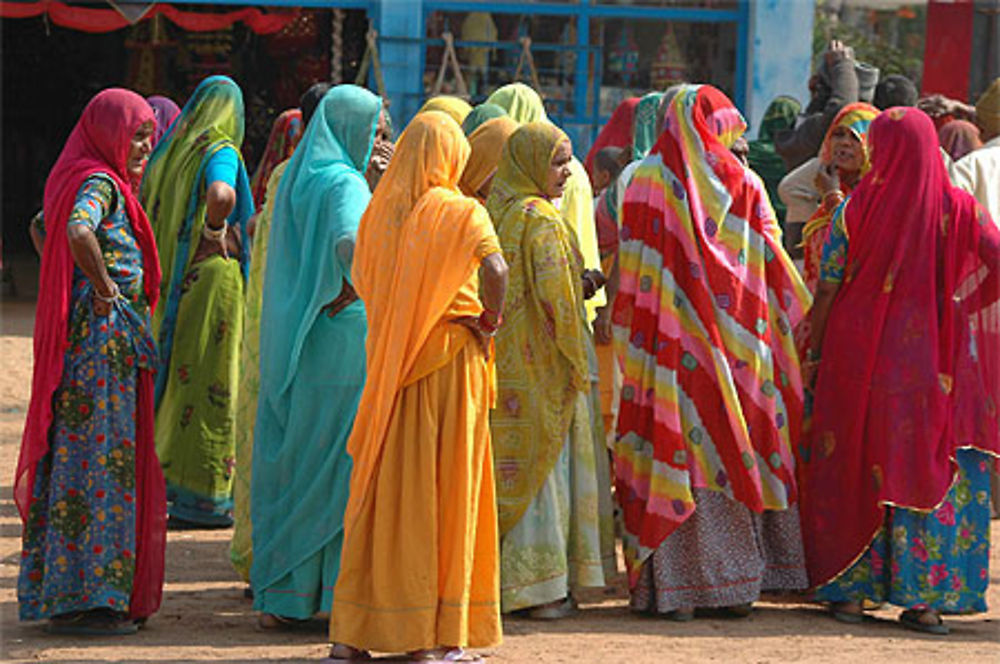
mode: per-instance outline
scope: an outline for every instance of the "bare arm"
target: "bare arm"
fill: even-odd
[[[97,238],[93,232],[83,224],[70,224],[67,228],[67,238],[74,261],[92,284],[96,293],[102,297],[109,298],[116,293],[116,285],[108,274]],[[94,300],[94,312],[101,316],[106,316],[110,311],[110,303],[98,300]]]
[[[42,257],[44,246],[44,236],[34,224],[29,225],[29,234],[34,248],[39,257]]]
[[[508,267],[501,253],[495,252],[485,257],[482,261],[480,270],[481,286],[481,301],[487,311],[499,313],[503,310],[508,283]]]
[[[223,181],[212,181],[206,191],[206,209],[205,226],[209,229],[215,231],[222,229],[227,218],[232,213],[236,203],[236,193],[233,187]],[[238,233],[227,232],[222,243],[203,236],[200,241],[194,257],[191,263],[196,263],[214,254],[218,254],[227,259],[232,255],[239,256],[241,250]]]

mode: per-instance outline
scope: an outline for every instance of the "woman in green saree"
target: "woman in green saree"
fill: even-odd
[[[228,77],[213,76],[203,80],[151,157],[142,184],[141,199],[151,218],[159,250],[162,273],[161,302],[153,321],[160,353],[156,387],[156,448],[166,480],[170,516],[175,525],[225,527],[232,524],[232,479],[234,463],[236,394],[240,341],[244,310],[243,288],[246,275],[246,223],[254,210],[249,181],[239,150],[244,135],[244,109],[241,89]]]

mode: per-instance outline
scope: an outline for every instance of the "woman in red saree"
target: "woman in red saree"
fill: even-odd
[[[835,220],[826,244],[812,320],[811,361],[805,366],[804,381],[817,375],[812,425],[803,446],[801,517],[811,585],[820,587],[817,598],[831,602],[834,618],[859,623],[864,599],[904,606],[900,619],[906,627],[936,634],[948,633],[939,615],[985,611],[989,541],[989,456],[999,452],[997,407],[1000,401],[1000,331],[982,313],[998,297],[1000,258],[1000,233],[971,196],[951,186],[941,158],[932,120],[916,108],[887,109],[871,124],[872,167]]]

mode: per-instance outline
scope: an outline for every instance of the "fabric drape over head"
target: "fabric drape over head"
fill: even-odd
[[[298,109],[288,109],[280,114],[274,121],[263,156],[252,176],[250,183],[255,208],[259,209],[263,204],[268,181],[271,173],[278,164],[290,158],[303,132],[302,121],[302,112]]]
[[[511,118],[520,124],[547,120],[547,116],[542,98],[534,89],[522,83],[512,83],[501,87],[489,96],[485,103],[496,105],[504,109]]]
[[[49,449],[49,429],[53,420],[53,396],[62,378],[67,338],[74,263],[65,231],[79,188],[88,177],[98,173],[108,175],[116,185],[143,258],[143,285],[151,310],[157,305],[161,275],[153,229],[135,194],[137,184],[127,167],[131,138],[142,124],[155,121],[152,107],[137,93],[112,87],[97,94],[86,107],[47,178],[44,194],[44,214],[47,232],[42,259],[33,339],[34,363],[31,394],[14,483],[14,498],[23,522],[27,519],[37,466]],[[147,468],[136,467],[137,499],[149,515],[136,524],[138,541],[147,543],[136,555],[136,570],[130,607],[131,615],[148,616],[159,606],[162,584],[162,549],[158,554],[150,544],[165,533],[150,530],[164,525],[165,491],[153,448],[152,378],[147,371],[139,371],[137,409],[137,450],[153,463]],[[156,555],[160,557],[158,579],[154,568]],[[158,510],[162,518],[153,518]]]
[[[163,304],[154,314],[153,323],[159,346],[161,368],[169,367],[183,279],[187,273],[203,230],[205,215],[204,187],[200,186],[207,163],[216,152],[227,147],[234,149],[238,156],[244,135],[244,110],[242,94],[235,82],[224,76],[213,76],[202,81],[151,156],[142,182],[141,197],[144,206],[156,220],[155,235],[164,277],[160,288]],[[240,157],[236,183],[237,203],[227,222],[237,228],[243,239],[242,265],[245,277],[248,260],[246,223],[254,211],[248,175]],[[156,385],[158,402],[166,386],[168,371],[157,372]]]
[[[345,239],[353,240],[357,232],[357,224],[371,196],[363,175],[374,145],[375,127],[383,105],[380,98],[359,86],[341,85],[333,88],[324,96],[302,138],[303,146],[293,154],[278,190],[270,241],[271,246],[284,246],[282,253],[269,251],[261,326],[261,387],[259,402],[266,399],[271,407],[288,416],[280,407],[281,397],[287,391],[296,372],[303,342],[321,308],[340,294],[344,280],[349,280],[349,268],[338,261],[337,246]],[[279,261],[288,255],[288,246],[298,247],[298,259],[293,263]],[[316,245],[327,248],[317,252]]]
[[[949,155],[953,161],[957,161],[970,152],[979,149],[982,145],[979,128],[971,122],[961,120],[952,120],[941,127],[938,131],[940,145]]]
[[[716,490],[756,511],[786,508],[797,499],[791,441],[797,438],[802,412],[802,386],[791,331],[811,301],[795,267],[781,246],[780,233],[760,181],[749,175],[729,149],[747,126],[738,111],[722,93],[710,86],[686,86],[675,97],[666,116],[664,131],[649,156],[639,166],[626,193],[620,252],[621,283],[612,314],[620,356],[624,358],[624,378],[614,451],[616,483],[625,521],[624,549],[631,583],[636,584],[643,561],[695,511],[693,488]]]
[[[632,154],[633,160],[640,160],[645,158],[657,140],[656,125],[657,110],[664,93],[660,92],[651,92],[641,98],[636,108],[632,136]]]
[[[503,116],[487,121],[468,136],[471,152],[459,184],[460,188],[465,195],[475,197],[480,188],[486,180],[496,172],[504,146],[509,137],[518,128],[518,124],[509,118]]]
[[[786,208],[778,195],[778,185],[787,172],[784,162],[775,150],[774,139],[779,132],[794,128],[797,116],[801,109],[801,104],[791,97],[781,96],[771,102],[764,114],[756,139],[749,142],[748,160],[751,167],[764,181],[771,202],[780,221],[784,219]]]
[[[469,103],[458,97],[442,95],[430,99],[420,108],[419,113],[434,111],[442,112],[452,117],[460,126],[473,109]]]
[[[600,270],[601,265],[596,228],[594,222],[593,193],[589,177],[583,164],[574,156],[569,165],[571,175],[567,181],[563,195],[557,206],[575,234],[583,257],[585,269]],[[549,122],[542,99],[536,91],[522,83],[512,83],[502,87],[492,94],[487,101],[503,107],[512,119],[520,124],[539,122]],[[586,304],[588,321],[593,320],[597,308],[606,304],[606,296],[603,287]]]
[[[510,268],[505,320],[497,338],[500,409],[493,413],[492,423],[500,530],[501,536],[517,524],[563,450],[578,394],[590,389],[590,371],[585,344],[589,342],[583,317],[581,276],[583,261],[575,234],[544,193],[552,157],[559,144],[568,140],[563,132],[547,122],[526,123],[508,139],[486,204]]]
[[[584,161],[584,165],[589,175],[593,176],[594,159],[599,151],[606,147],[612,147],[625,148],[630,146],[632,142],[635,111],[640,99],[639,97],[630,97],[622,101],[616,108],[605,125],[601,129],[588,152]]]
[[[843,572],[866,549],[883,523],[885,505],[928,511],[940,504],[954,478],[956,449],[970,446],[995,454],[1000,453],[997,407],[1000,402],[1000,330],[982,313],[996,299],[1000,280],[1000,239],[986,212],[966,193],[952,186],[942,161],[933,122],[919,109],[898,107],[883,112],[871,125],[872,165],[843,210],[849,242],[845,274],[827,321],[811,426],[804,452],[804,490],[801,511],[810,582],[819,586]]]
[[[867,137],[870,124],[881,113],[878,109],[864,102],[848,104],[836,116],[828,129],[820,150],[819,156],[822,163],[833,163],[833,133],[841,128],[846,128],[860,142],[863,156],[861,171],[861,177],[870,169],[870,151]],[[803,230],[803,243],[809,244],[812,234],[822,231],[826,231],[829,227],[832,210],[826,210],[822,205],[807,222]],[[848,195],[851,190],[841,176],[841,191]]]
[[[147,97],[147,101],[152,109],[156,124],[153,136],[153,146],[155,147],[158,142],[167,131],[172,123],[179,115],[181,111],[177,104],[167,97],[159,96],[155,96]]]
[[[480,205],[459,193],[456,187],[471,150],[457,123],[448,115],[432,111],[416,116],[399,139],[395,155],[375,191],[360,223],[352,270],[353,285],[365,305],[369,327],[367,341],[367,380],[358,410],[355,427],[347,446],[354,463],[351,480],[351,497],[345,515],[345,540],[350,538],[350,530],[375,476],[396,396],[406,384],[430,334],[452,304],[457,292],[478,269],[479,261],[474,252],[481,234],[469,232],[469,225],[488,223]],[[420,245],[421,251],[410,250],[414,244]],[[426,261],[428,255],[441,260]]]
[[[507,117],[507,113],[505,109],[494,104],[488,103],[483,103],[473,108],[462,123],[462,129],[466,136],[468,137],[483,124],[490,120],[502,117]]]

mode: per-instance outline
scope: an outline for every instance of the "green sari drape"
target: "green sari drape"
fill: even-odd
[[[249,179],[240,157],[235,186],[238,201],[228,220],[231,232],[245,237],[240,261],[213,255],[197,263],[192,263],[205,224],[206,198],[205,170],[211,158],[227,148],[239,155],[244,126],[242,92],[227,76],[212,76],[201,83],[151,157],[142,184],[141,199],[152,220],[163,274],[160,304],[152,321],[160,352],[156,389],[156,449],[166,478],[170,516],[202,525],[219,526],[231,524],[232,500],[231,495],[235,445],[235,413],[240,337],[242,333],[244,306],[243,290],[249,246],[245,239],[246,223],[253,211]]]

